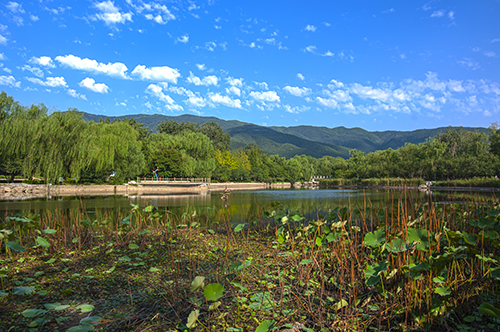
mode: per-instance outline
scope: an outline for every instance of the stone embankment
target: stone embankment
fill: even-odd
[[[264,183],[210,183],[197,186],[188,187],[172,186],[153,186],[131,185],[127,184],[123,185],[40,185],[18,184],[8,184],[0,186],[0,197],[8,198],[9,197],[34,198],[52,196],[86,196],[115,195],[157,195],[177,193],[200,193],[210,191],[222,191],[226,189],[231,191],[242,190],[255,190],[275,188],[291,188],[291,183],[276,183],[272,184]]]

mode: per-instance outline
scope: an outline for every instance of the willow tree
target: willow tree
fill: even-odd
[[[78,156],[84,165],[88,173],[102,173],[106,174],[115,171],[118,177],[123,179],[135,177],[143,172],[145,164],[144,154],[141,150],[141,144],[138,140],[140,133],[136,130],[126,121],[116,121],[111,123],[101,122],[89,122],[83,136],[82,145]]]
[[[47,117],[47,109],[43,104],[39,105],[33,105],[29,108],[21,107],[3,93],[0,98],[2,118],[0,125],[0,172],[6,175],[10,175],[12,181],[16,175],[25,175],[30,176],[35,173],[34,169],[37,165],[32,161],[32,157],[36,152],[34,146],[36,135],[40,133],[40,128]]]

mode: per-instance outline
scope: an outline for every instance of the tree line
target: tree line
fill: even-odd
[[[157,125],[157,133],[153,133],[133,119],[93,122],[85,122],[77,109],[50,112],[44,104],[22,106],[3,91],[0,95],[0,174],[12,178],[16,176],[39,178],[44,182],[55,183],[62,178],[81,183],[107,181],[114,172],[113,181],[118,182],[138,177],[151,176],[154,169],[160,177],[202,177],[222,181],[296,182],[309,180],[314,176],[351,179],[380,178],[423,178],[429,180],[438,180],[496,176],[500,170],[500,130],[496,124],[492,125],[488,134],[471,132],[461,129],[450,129],[420,144],[406,144],[397,150],[390,149],[368,153],[351,149],[349,159],[329,156],[318,158],[302,155],[287,159],[278,155],[266,155],[256,144],[249,144],[244,149],[230,150],[230,135],[213,122],[203,124],[178,122],[169,119]]]

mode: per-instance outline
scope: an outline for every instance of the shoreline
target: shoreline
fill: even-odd
[[[227,189],[232,191],[243,190],[285,189],[292,188],[291,183],[275,183],[271,184],[265,183],[211,183],[194,187],[168,186],[154,186],[132,185],[127,184],[121,185],[46,185],[14,184],[0,185],[0,198],[14,199],[19,198],[40,198],[54,196],[89,196],[112,195],[121,195],[126,196],[131,195],[172,194],[195,193],[202,194],[211,191],[223,191]]]
[[[130,195],[173,194],[185,194],[189,193],[202,194],[212,191],[221,191],[228,190],[232,191],[245,190],[288,189],[295,188],[291,183],[233,183],[211,183],[195,187],[165,186],[154,186],[132,185],[127,184],[121,185],[43,185],[21,184],[0,184],[0,199],[16,199],[41,198],[55,196],[96,196],[121,195],[126,196]],[[322,189],[369,189],[418,190],[418,186],[371,186],[349,185],[332,185],[328,186],[321,186]],[[486,187],[431,187],[429,191],[483,192],[500,192],[500,188]],[[303,186],[296,189],[309,189],[311,188]]]

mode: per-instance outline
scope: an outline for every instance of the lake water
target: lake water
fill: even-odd
[[[185,194],[154,196],[143,195],[139,196],[113,196],[53,197],[41,199],[11,200],[0,200],[0,215],[12,215],[19,213],[26,215],[30,213],[40,214],[46,210],[63,212],[68,213],[78,211],[87,213],[89,220],[93,215],[114,214],[120,212],[125,215],[130,212],[131,204],[135,204],[144,207],[152,205],[162,212],[166,210],[178,217],[187,212],[190,216],[194,213],[208,222],[219,216],[222,211],[229,215],[233,223],[242,222],[250,222],[259,218],[265,210],[275,209],[277,207],[293,212],[298,212],[309,218],[317,218],[318,214],[323,215],[336,208],[349,206],[363,210],[365,206],[390,206],[397,202],[399,198],[406,196],[413,201],[423,203],[430,200],[437,202],[445,202],[460,201],[470,199],[478,200],[491,198],[493,194],[461,193],[434,193],[430,196],[422,192],[414,190],[410,191],[390,190],[343,190],[339,189],[295,190],[271,190],[237,191],[231,192],[227,200],[221,199],[222,192],[208,192],[201,194]]]

